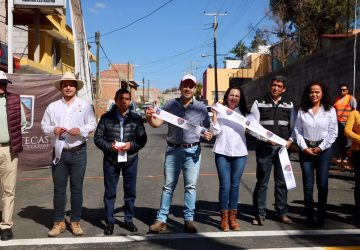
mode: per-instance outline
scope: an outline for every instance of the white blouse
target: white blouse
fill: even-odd
[[[221,117],[221,114],[217,113],[217,123],[215,124],[211,121],[210,132],[217,137],[214,146],[212,150],[215,153],[233,157],[245,156],[248,154],[245,135],[245,128],[239,124],[233,122],[228,120]],[[250,114],[245,117],[250,121],[254,121],[256,119]],[[233,110],[241,115],[238,107]]]
[[[328,112],[324,110],[323,106],[321,106],[317,113],[313,114],[312,110],[310,109],[306,112],[300,109],[297,116],[294,129],[295,134],[297,143],[302,150],[303,150],[309,147],[305,144],[305,139],[312,141],[318,141],[323,140],[318,147],[322,150],[329,149],[336,139],[338,134],[338,129],[337,118],[335,109],[332,106]]]

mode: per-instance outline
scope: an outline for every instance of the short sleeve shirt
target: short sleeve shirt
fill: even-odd
[[[194,125],[198,125],[206,127],[210,127],[210,119],[206,107],[203,103],[198,101],[194,99],[186,108],[182,104],[181,98],[176,98],[170,100],[165,103],[162,109],[170,113],[186,120]],[[168,131],[166,139],[168,143],[177,144],[194,143],[199,142],[200,136],[195,133],[195,131],[189,130],[185,130],[172,124],[168,123]]]

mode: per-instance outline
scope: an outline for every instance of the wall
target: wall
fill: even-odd
[[[354,48],[354,37],[351,37],[332,47],[327,48],[318,52],[315,54],[302,59],[293,64],[282,69],[274,72],[266,76],[245,83],[242,88],[247,98],[248,105],[251,105],[255,99],[266,94],[269,88],[269,85],[273,76],[279,74],[285,75],[288,79],[288,84],[286,94],[287,97],[293,100],[294,104],[298,106],[301,100],[301,96],[305,85],[311,81],[316,80],[325,83],[329,88],[333,100],[339,92],[338,90],[341,83],[347,83],[352,91],[353,78]],[[358,41],[356,48],[356,57],[357,55],[356,69],[360,68],[360,41]],[[355,97],[360,101],[360,89],[357,85]],[[360,71],[357,70],[356,75],[356,82],[359,82],[360,78]]]

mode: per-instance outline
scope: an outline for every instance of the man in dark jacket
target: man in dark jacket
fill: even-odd
[[[18,158],[18,154],[23,150],[22,145],[22,136],[21,134],[24,130],[26,126],[26,120],[24,111],[20,99],[20,95],[7,92],[7,85],[13,83],[8,80],[4,72],[0,70],[0,149],[0,181],[2,188],[2,219],[0,224],[1,232],[1,241],[9,240],[13,238],[12,228],[13,224],[12,217],[13,213],[15,192]]]
[[[266,217],[266,195],[273,164],[274,166],[275,198],[275,206],[276,214],[280,222],[287,224],[292,224],[291,220],[287,215],[288,211],[287,200],[287,188],[278,153],[281,146],[274,143],[263,138],[257,141],[256,156],[257,165],[256,174],[257,181],[253,195],[253,208],[255,217],[252,223],[254,225],[263,225]],[[270,92],[264,97],[255,101],[252,107],[251,112],[263,127],[276,134],[287,141],[287,149],[292,142],[291,135],[295,121],[296,115],[293,103],[282,96],[286,89],[286,77],[279,75],[273,78],[270,85]]]
[[[125,89],[120,89],[116,92],[115,99],[115,104],[111,110],[103,115],[99,122],[95,133],[94,140],[97,147],[104,152],[103,165],[105,191],[104,196],[106,226],[104,232],[105,235],[113,235],[114,225],[116,221],[113,215],[116,196],[117,186],[121,170],[124,182],[124,197],[125,207],[124,226],[128,231],[137,232],[137,227],[133,224],[134,210],[134,206],[136,195],[136,184],[138,160],[138,151],[144,147],[147,141],[147,137],[141,116],[129,109],[131,101],[131,93]]]

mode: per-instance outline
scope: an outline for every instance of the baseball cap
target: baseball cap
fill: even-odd
[[[192,81],[196,86],[196,77],[194,75],[190,74],[185,74],[187,75],[184,75],[181,81],[181,83],[188,80]]]
[[[5,73],[5,72],[0,70],[0,83],[4,83],[8,84],[8,83],[12,84],[13,83],[9,80],[8,79]]]

